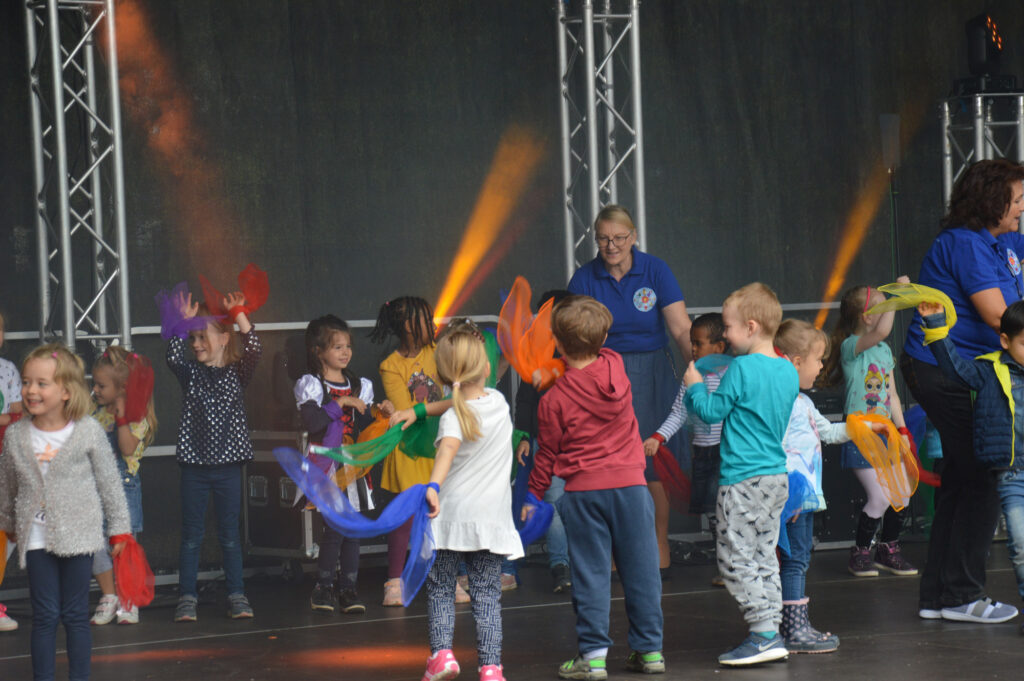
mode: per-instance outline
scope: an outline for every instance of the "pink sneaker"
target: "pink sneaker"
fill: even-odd
[[[506,681],[503,675],[503,667],[500,665],[485,665],[479,669],[479,681]]]
[[[456,678],[460,672],[460,668],[451,649],[443,649],[428,657],[426,669],[421,681],[439,681]]]

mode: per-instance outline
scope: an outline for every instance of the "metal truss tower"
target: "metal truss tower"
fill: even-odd
[[[1004,157],[1024,164],[1024,92],[1011,92],[965,95],[947,99],[941,103],[941,124],[943,136],[943,202],[948,205],[953,186],[968,166],[977,161]],[[1020,230],[1024,233],[1024,216],[1022,216]]]
[[[36,197],[37,258],[41,339],[58,337],[72,350],[81,338],[102,347],[116,340],[131,347],[122,144],[114,6],[114,0],[24,0],[27,42]],[[75,269],[92,262],[88,272]]]
[[[580,263],[596,254],[591,232],[594,217],[606,204],[622,202],[630,205],[638,232],[638,248],[646,249],[646,218],[640,59],[639,0],[577,0],[578,12],[570,15],[570,0],[558,0],[556,8],[560,83],[564,221],[567,276],[571,276]],[[630,193],[620,199],[620,189]],[[599,1],[601,10],[594,10]]]

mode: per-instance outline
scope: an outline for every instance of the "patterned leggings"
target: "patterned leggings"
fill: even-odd
[[[465,552],[438,550],[426,582],[428,599],[427,605],[431,654],[440,650],[452,648],[454,633],[456,572],[460,559],[464,559],[467,566],[469,592],[472,598],[472,608],[477,630],[477,647],[480,666],[501,664],[502,626],[500,599],[501,595],[500,573],[502,557],[487,551]]]

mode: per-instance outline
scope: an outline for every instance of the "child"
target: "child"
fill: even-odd
[[[725,666],[745,666],[788,657],[783,638],[778,634],[782,608],[779,570],[775,552],[780,526],[780,516],[788,496],[785,453],[782,441],[798,391],[799,380],[793,365],[777,356],[772,343],[783,313],[775,293],[763,283],[752,283],[732,293],[723,304],[724,337],[738,356],[734,359],[715,393],[709,393],[692,361],[685,374],[687,408],[707,423],[722,422],[720,481],[716,510],[718,529],[717,560],[727,589],[737,601],[751,632],[739,646],[717,658]]]
[[[538,498],[543,498],[554,474],[565,480],[565,493],[559,502],[559,511],[567,533],[577,622],[578,654],[559,668],[559,678],[598,681],[607,678],[606,657],[611,641],[609,634],[611,563],[614,556],[623,587],[629,622],[628,640],[632,650],[626,661],[626,669],[649,673],[663,673],[661,590],[653,502],[644,482],[645,458],[632,403],[631,387],[619,354],[603,346],[613,318],[606,307],[589,296],[569,295],[554,307],[551,324],[556,347],[566,361],[567,371],[541,398],[538,413],[538,449],[528,488]],[[530,510],[524,505],[524,521]]]
[[[885,300],[884,294],[868,286],[856,286],[845,292],[840,304],[839,319],[830,339],[831,352],[822,373],[827,384],[834,384],[845,377],[846,394],[845,413],[859,412],[879,414],[890,418],[906,439],[906,429],[899,397],[892,385],[894,364],[892,352],[885,340],[891,332],[895,311],[868,315],[868,308]],[[858,520],[855,539],[848,565],[849,572],[857,577],[877,576],[880,568],[897,575],[916,575],[919,571],[902,556],[899,539],[906,510],[898,512],[893,509],[871,466],[852,442],[846,442],[842,450],[842,467],[852,470],[864,489],[867,499]],[[871,544],[881,521],[882,526],[880,538],[872,559]],[[896,279],[902,283],[910,282],[906,276]]]
[[[825,510],[822,482],[822,442],[838,444],[849,440],[844,423],[831,423],[821,415],[807,395],[800,391],[793,406],[783,442],[787,457],[787,471],[801,473],[817,498],[807,501],[795,517],[785,525],[790,551],[781,553],[782,621],[780,631],[789,653],[827,653],[835,651],[839,645],[839,637],[818,631],[809,623],[808,610],[809,600],[805,593],[806,575],[813,546],[813,512]],[[793,364],[799,379],[799,386],[803,391],[812,388],[821,368],[828,341],[824,333],[805,321],[790,319],[781,324],[775,338],[775,347]]]
[[[294,387],[296,403],[311,443],[335,448],[345,442],[353,442],[362,428],[372,419],[373,386],[369,379],[356,377],[349,367],[352,356],[352,337],[348,324],[334,315],[326,315],[310,321],[305,333],[305,341],[309,373],[301,377]],[[317,582],[310,599],[312,609],[333,612],[337,606],[344,613],[365,613],[365,607],[356,590],[360,546],[358,538],[346,538],[325,523],[320,544]],[[349,500],[357,510],[364,511],[374,509],[369,479],[363,476],[350,483],[346,490]],[[339,589],[335,590],[335,574],[340,559]],[[391,415],[390,403],[386,402],[381,406],[386,415]]]
[[[971,361],[963,359],[948,336],[944,310],[940,304],[923,303],[917,307],[924,321],[926,342],[942,371],[949,379],[961,381],[977,394],[974,400],[974,451],[978,460],[998,471],[998,491],[1006,521],[1008,551],[1017,582],[1019,595],[1024,599],[1024,472],[1024,442],[1020,434],[1020,424],[1024,418],[1024,392],[1019,388],[1024,382],[1024,301],[1017,301],[1007,307],[1000,319],[1000,343],[1003,350],[982,355]],[[1017,608],[983,598],[959,606],[942,608],[940,614],[944,620],[999,623],[1016,617]],[[936,339],[928,344],[929,336]],[[1024,634],[1024,624],[1019,631]]]
[[[437,344],[436,357],[439,377],[452,389],[452,407],[441,416],[436,443],[438,447],[426,495],[437,552],[427,583],[431,654],[422,681],[454,678],[460,670],[452,652],[457,562],[465,560],[468,570],[468,582],[476,624],[480,680],[503,681],[501,658],[502,628],[500,607],[502,558],[516,559],[524,555],[511,513],[511,489],[509,483],[512,460],[512,425],[508,406],[501,392],[485,387],[490,368],[484,345],[470,329],[448,332]]]
[[[130,353],[120,346],[111,346],[95,361],[93,368],[93,397],[98,406],[91,415],[105,430],[113,452],[128,504],[132,533],[137,534],[143,530],[141,483],[139,471],[142,456],[154,437],[157,424],[151,394],[145,407],[144,418],[133,423],[126,421],[126,389],[132,369],[129,363]],[[91,621],[94,625],[105,625],[117,617],[118,624],[138,624],[138,607],[133,603],[127,610],[120,607],[115,591],[113,565],[108,552],[104,550],[94,555],[93,574],[102,591],[102,595]]]
[[[93,554],[105,547],[104,522],[110,537],[130,532],[130,518],[113,455],[103,429],[88,415],[90,400],[82,360],[62,345],[48,343],[33,350],[22,365],[22,404],[30,417],[11,426],[5,434],[0,462],[0,529],[18,541],[20,565],[27,568],[32,613],[31,651],[34,679],[54,679],[58,622],[64,622],[70,679],[88,679],[90,671],[91,647],[88,598]],[[111,551],[116,556],[125,545],[119,542]]]
[[[21,381],[19,373],[15,365],[5,358],[0,358],[0,440],[8,426],[19,418],[21,414]],[[0,602],[0,631],[12,631],[18,629],[18,623],[6,613],[6,607]],[[14,548],[13,542],[8,541],[7,553],[0,555],[0,562],[5,563]],[[4,318],[0,313],[0,349],[4,342]]]
[[[169,340],[166,362],[183,388],[183,402],[176,449],[181,475],[182,535],[179,559],[179,599],[174,616],[174,622],[193,622],[197,620],[197,575],[209,496],[213,496],[229,604],[228,616],[234,619],[253,618],[253,611],[245,595],[242,574],[242,550],[239,534],[243,465],[254,458],[243,399],[243,389],[250,381],[263,349],[244,308],[246,298],[237,291],[224,298],[224,309],[229,310],[230,320],[211,318],[204,329],[190,332],[189,339],[196,361],[186,361],[184,354],[185,340],[174,336]],[[210,314],[206,306],[193,303],[190,295],[182,303],[182,315],[186,318]],[[242,348],[239,352],[234,323],[238,324],[242,337]]]
[[[695,416],[692,420],[693,427],[692,490],[689,512],[696,515],[706,514],[712,536],[716,536],[715,508],[718,486],[720,455],[721,423],[707,424]],[[696,318],[690,329],[691,346],[694,360],[699,360],[706,355],[727,353],[728,345],[723,336],[724,330],[721,313],[709,313]],[[673,436],[687,421],[689,417],[685,404],[686,385],[682,383],[671,411],[654,435],[644,441],[645,454],[650,457],[655,455],[662,444]],[[708,373],[704,379],[707,390],[712,393],[717,388],[725,371]],[[716,574],[711,581],[712,586],[725,586],[721,576]]]
[[[386,396],[396,410],[408,409],[417,403],[442,400],[443,395],[434,360],[434,338],[436,334],[432,311],[427,301],[417,297],[401,297],[385,303],[380,309],[375,327],[370,336],[375,343],[382,343],[393,337],[398,339],[400,346],[380,364],[379,369]],[[398,448],[384,460],[381,475],[381,488],[397,494],[417,484],[424,484],[429,481],[434,462],[428,458],[413,459]],[[404,564],[411,528],[411,522],[388,534],[388,578],[385,584],[383,606],[397,607],[403,604],[400,578]]]

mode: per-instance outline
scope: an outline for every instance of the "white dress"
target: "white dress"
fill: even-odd
[[[464,441],[454,408],[441,415],[436,445],[445,437],[455,438],[462,442],[440,491],[440,513],[431,521],[436,548],[466,552],[484,550],[515,560],[525,554],[512,518],[510,477],[513,454],[511,445],[513,428],[508,405],[502,393],[487,388],[484,396],[467,402],[479,418],[481,437],[472,443]]]

